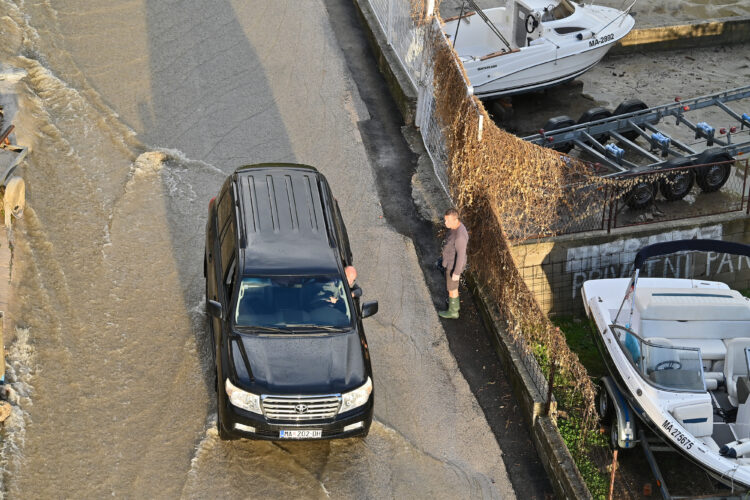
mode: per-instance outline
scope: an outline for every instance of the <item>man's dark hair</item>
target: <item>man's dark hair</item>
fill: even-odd
[[[446,210],[444,214],[446,216],[455,216],[453,217],[459,218],[459,214],[457,210],[454,208],[450,208]]]

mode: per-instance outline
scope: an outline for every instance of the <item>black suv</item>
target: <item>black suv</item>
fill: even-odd
[[[258,164],[238,168],[224,183],[217,198],[210,200],[205,249],[206,304],[215,365],[218,408],[217,428],[221,439],[244,437],[256,439],[325,439],[367,435],[373,415],[373,379],[362,319],[377,312],[377,301],[358,304],[345,277],[345,267],[352,264],[350,245],[338,205],[324,176],[311,166],[292,164]]]

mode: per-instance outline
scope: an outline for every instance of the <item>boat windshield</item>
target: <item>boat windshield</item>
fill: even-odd
[[[672,346],[667,339],[643,339],[626,327],[612,324],[610,327],[626,357],[636,368],[640,374],[648,383],[664,390],[680,392],[706,392],[700,349],[684,347]]]
[[[336,276],[272,276],[270,277],[246,277],[242,279],[239,289],[234,318],[236,326],[263,328],[267,331],[316,329],[323,329],[327,330],[348,328],[351,324],[351,315],[350,306],[342,280]]]

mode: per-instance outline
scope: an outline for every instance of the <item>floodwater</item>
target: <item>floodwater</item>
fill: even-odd
[[[0,492],[11,498],[101,498],[105,497],[214,498],[513,498],[502,454],[447,346],[411,242],[394,232],[384,221],[357,124],[368,116],[344,67],[321,2],[248,2],[243,0],[175,1],[0,0],[0,103],[16,127],[16,140],[31,150],[21,172],[26,181],[28,206],[14,230],[13,308],[8,315],[8,376],[14,408],[0,444]],[[376,414],[368,439],[310,443],[220,442],[215,429],[216,415],[204,312],[204,283],[201,264],[207,203],[235,166],[263,161],[298,161],[318,165],[330,179],[348,225],[366,297],[380,299],[380,314],[365,321],[375,374]]]

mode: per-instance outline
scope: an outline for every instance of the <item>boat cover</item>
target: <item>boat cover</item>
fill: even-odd
[[[750,246],[740,243],[717,240],[705,239],[690,239],[656,243],[642,248],[636,255],[634,263],[635,268],[641,270],[646,260],[655,256],[665,255],[685,251],[709,251],[719,253],[726,253],[736,255],[742,255],[750,257]]]

